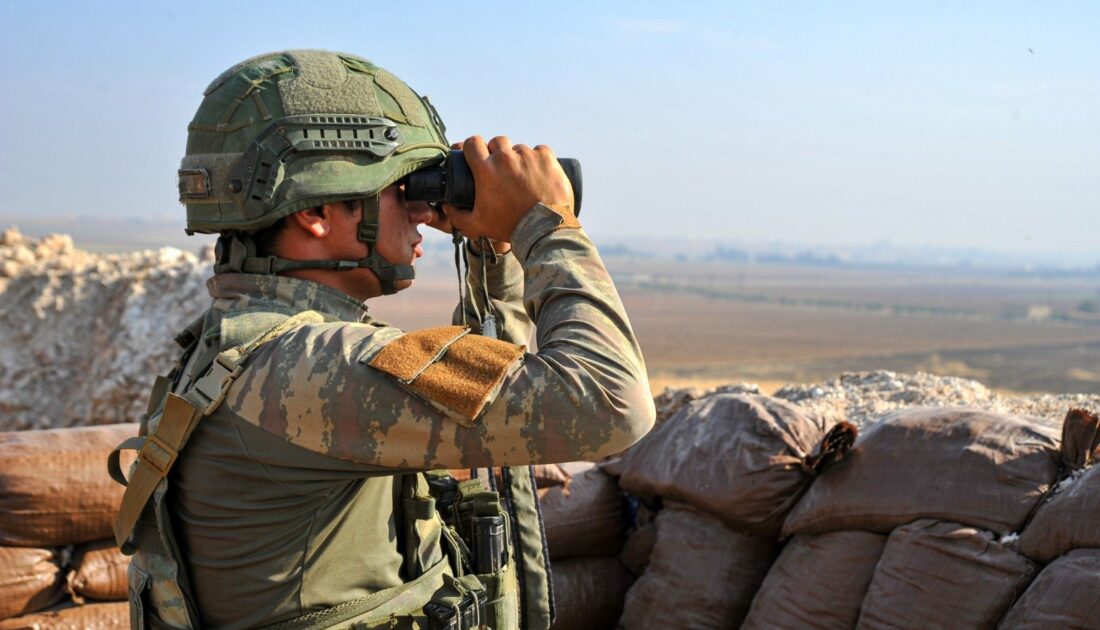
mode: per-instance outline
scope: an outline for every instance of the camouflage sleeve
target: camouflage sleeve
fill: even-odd
[[[468,295],[465,303],[457,306],[452,320],[457,326],[466,323],[480,333],[479,323],[490,311],[496,317],[498,338],[517,344],[527,344],[533,335],[534,324],[523,308],[523,270],[516,258],[511,252],[494,256],[490,251],[483,257],[470,251],[467,279]],[[488,293],[490,309],[486,308],[485,292]]]
[[[621,451],[638,440],[653,426],[654,410],[642,355],[611,279],[588,236],[550,208],[538,204],[523,217],[513,237],[514,252],[524,272],[523,307],[537,325],[539,352],[517,356],[484,412],[459,420],[403,386],[395,378],[367,364],[404,333],[394,328],[345,323],[307,325],[259,349],[227,395],[226,406],[243,419],[306,449],[369,466],[408,469],[503,466],[600,458]],[[515,348],[498,340],[497,346]]]

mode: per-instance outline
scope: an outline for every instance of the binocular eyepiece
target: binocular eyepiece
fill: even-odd
[[[475,197],[475,187],[474,178],[462,151],[453,149],[440,165],[424,168],[409,174],[405,181],[405,199],[435,203],[440,202],[464,209],[473,209]],[[562,158],[557,161],[562,167],[572,187],[574,195],[574,213],[579,216],[581,205],[583,184],[579,160],[568,158]]]

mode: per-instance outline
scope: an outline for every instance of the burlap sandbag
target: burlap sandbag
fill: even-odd
[[[1041,571],[1021,598],[1015,603],[998,628],[1002,630],[1045,630],[1054,628],[1065,629],[1100,629],[1100,549],[1081,549],[1072,551],[1050,563]]]
[[[551,559],[581,556],[608,556],[617,554],[622,546],[625,525],[621,495],[613,478],[597,468],[592,468],[569,480],[566,485],[548,488],[539,492],[547,543]]]
[[[657,537],[648,568],[627,593],[621,624],[625,630],[684,628],[688,629],[735,628],[740,625],[776,554],[776,543],[768,538],[743,534],[731,530],[716,518],[687,505],[668,502],[656,519]]]
[[[1017,548],[1025,555],[1042,563],[1048,562],[1075,548],[1087,547],[1100,548],[1100,466],[1093,466],[1059,483],[1056,493],[1038,509],[1032,520],[1020,535]]]
[[[1036,571],[1036,565],[998,542],[992,533],[956,524],[924,519],[897,529],[890,535],[863,602],[857,627],[862,629],[933,628],[968,629],[993,628],[1019,595],[1023,593]]]
[[[130,558],[122,554],[115,545],[113,540],[107,540],[78,547],[73,554],[72,567],[67,578],[67,588],[74,601],[83,603],[84,598],[109,601],[126,600],[128,595],[127,572],[130,562]]]
[[[66,604],[50,611],[13,618],[0,622],[0,630],[110,630],[130,628],[130,614],[128,602],[113,602],[82,605]]]
[[[850,530],[865,530],[885,533],[917,519],[930,518],[961,523],[1002,534],[1018,531],[1041,496],[1055,479],[1059,468],[1058,436],[1053,429],[1019,417],[966,408],[924,408],[894,412],[865,432],[843,459],[820,475],[790,514],[784,526],[784,535]]]
[[[886,543],[886,536],[869,532],[847,531],[815,535],[796,536],[788,543],[770,570],[754,600],[742,630],[851,630],[858,620],[862,603]]]
[[[551,566],[555,603],[557,614],[553,628],[565,630],[609,630],[614,627],[622,611],[624,599],[632,578],[615,557],[594,557],[565,559],[552,562]]]
[[[50,547],[84,543],[111,537],[113,524],[124,489],[107,475],[106,466],[108,454],[121,442],[137,433],[136,423],[8,433],[0,433],[0,545]]]
[[[657,530],[655,522],[639,523],[627,536],[622,550],[619,555],[619,560],[630,572],[636,576],[642,575],[648,566],[657,537]]]
[[[55,550],[30,548],[0,547],[0,619],[35,612],[49,607],[64,598],[63,577],[59,555]]]
[[[784,517],[811,479],[811,475],[805,470],[806,458],[813,453],[828,429],[825,421],[807,415],[788,402],[762,395],[718,394],[690,403],[628,451],[613,470],[622,470],[620,486],[628,492],[643,496],[668,498],[694,505],[715,515],[735,530],[771,535],[777,534]]]
[[[1018,541],[1018,551],[1044,564],[1074,549],[1082,547],[1100,548],[1100,466],[1093,465],[1094,451],[1100,438],[1100,419],[1085,410],[1073,409],[1068,413],[1064,423],[1061,451],[1065,478],[1057,484],[1048,498],[1040,505],[1032,519],[1024,529]]]

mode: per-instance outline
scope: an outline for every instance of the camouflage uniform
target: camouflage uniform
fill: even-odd
[[[588,237],[579,229],[558,229],[560,217],[541,205],[527,213],[514,235],[514,253],[486,270],[506,341],[526,341],[532,326],[517,298],[538,324],[538,353],[517,356],[479,419],[439,409],[412,387],[369,365],[387,345],[402,338],[402,331],[372,320],[361,303],[316,283],[288,278],[242,274],[216,275],[209,283],[214,302],[207,325],[211,331],[240,312],[317,310],[333,317],[333,322],[303,326],[262,347],[252,358],[217,412],[201,422],[176,469],[174,504],[199,609],[207,624],[234,628],[260,625],[339,603],[401,582],[401,558],[394,541],[395,470],[495,466],[596,458],[627,448],[650,428],[654,413],[641,354],[610,278]],[[481,276],[475,258],[470,280]]]
[[[483,263],[475,258],[468,273],[472,299],[456,311],[455,322],[477,322],[490,310],[500,323],[500,339],[483,337],[462,325],[406,333],[371,318],[362,303],[323,284],[277,275],[271,259],[256,258],[244,240],[221,252],[219,272],[208,282],[213,306],[180,340],[189,350],[171,378],[158,380],[140,435],[119,447],[140,450],[116,527],[116,541],[134,557],[129,574],[133,624],[246,628],[294,620],[292,628],[362,623],[370,627],[422,627],[425,593],[450,604],[482,586],[464,576],[452,527],[444,526],[426,476],[410,472],[463,467],[493,467],[599,458],[623,450],[647,432],[655,419],[643,359],[609,274],[571,211],[537,204],[522,217],[512,236],[513,252]],[[434,110],[391,75],[360,58],[308,51],[265,55],[242,63],[212,83],[198,117],[229,107],[223,123],[192,122],[195,143],[181,170],[181,199],[188,203],[189,228],[234,234],[318,203],[373,195],[408,172],[439,159],[441,133]],[[515,564],[534,547],[533,561],[543,561],[537,512],[515,513],[537,503],[532,490],[510,503],[518,548],[501,571],[478,576],[493,599],[496,627],[517,627],[521,596]],[[284,148],[304,140],[290,132],[312,124],[360,125],[358,133],[397,132],[388,146],[380,140],[339,159],[305,150],[297,160],[277,163],[291,148],[268,153],[261,139],[274,136]],[[361,263],[393,281],[404,273],[382,259],[309,262],[313,267]],[[319,98],[330,107],[349,107],[373,118],[323,114],[300,121]],[[273,123],[249,146],[247,135],[227,150],[217,134],[254,133],[258,116]],[[463,486],[464,506],[501,510],[476,486]],[[382,593],[386,599],[360,617],[329,615],[354,602],[364,610]],[[373,243],[378,205],[371,220],[365,210],[360,239]],[[537,335],[538,353],[525,352],[532,331]],[[115,450],[111,475],[123,480]],[[223,157],[214,150],[245,151]],[[482,277],[491,303],[483,301]]]

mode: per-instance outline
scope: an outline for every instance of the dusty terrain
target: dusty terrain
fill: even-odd
[[[941,400],[997,406],[996,396],[1020,393],[1100,394],[1100,319],[1086,308],[1100,284],[1097,276],[1040,277],[981,274],[662,263],[624,258],[608,259],[645,353],[655,395],[668,386],[707,388],[729,383],[750,383],[769,393],[799,397],[814,404],[890,392],[891,404]],[[209,303],[203,281],[210,275],[211,251],[192,253],[172,248],[117,254],[96,254],[79,249],[66,235],[32,239],[10,230],[0,238],[0,407],[8,429],[107,423],[139,418],[152,376],[169,370],[176,353],[170,338]],[[457,297],[456,282],[444,251],[429,251],[413,290],[370,302],[374,316],[408,329],[447,324]],[[796,387],[800,383],[823,383],[845,372],[886,374],[877,370],[954,377],[927,383],[878,375],[870,391],[842,378],[835,386]],[[960,383],[967,396],[934,391],[946,383]]]
[[[1079,307],[1090,304],[1100,289],[1100,274],[1052,277],[938,270],[908,271],[727,264],[673,263],[616,257],[607,259],[644,350],[655,394],[667,386],[713,386],[727,382],[753,381],[769,392],[787,383],[810,383],[830,378],[842,372],[884,369],[903,372],[919,371],[980,380],[998,391],[1100,393],[1100,317]],[[424,269],[413,290],[373,305],[373,312],[399,326],[414,327],[443,324],[457,293],[451,269],[437,263]]]

